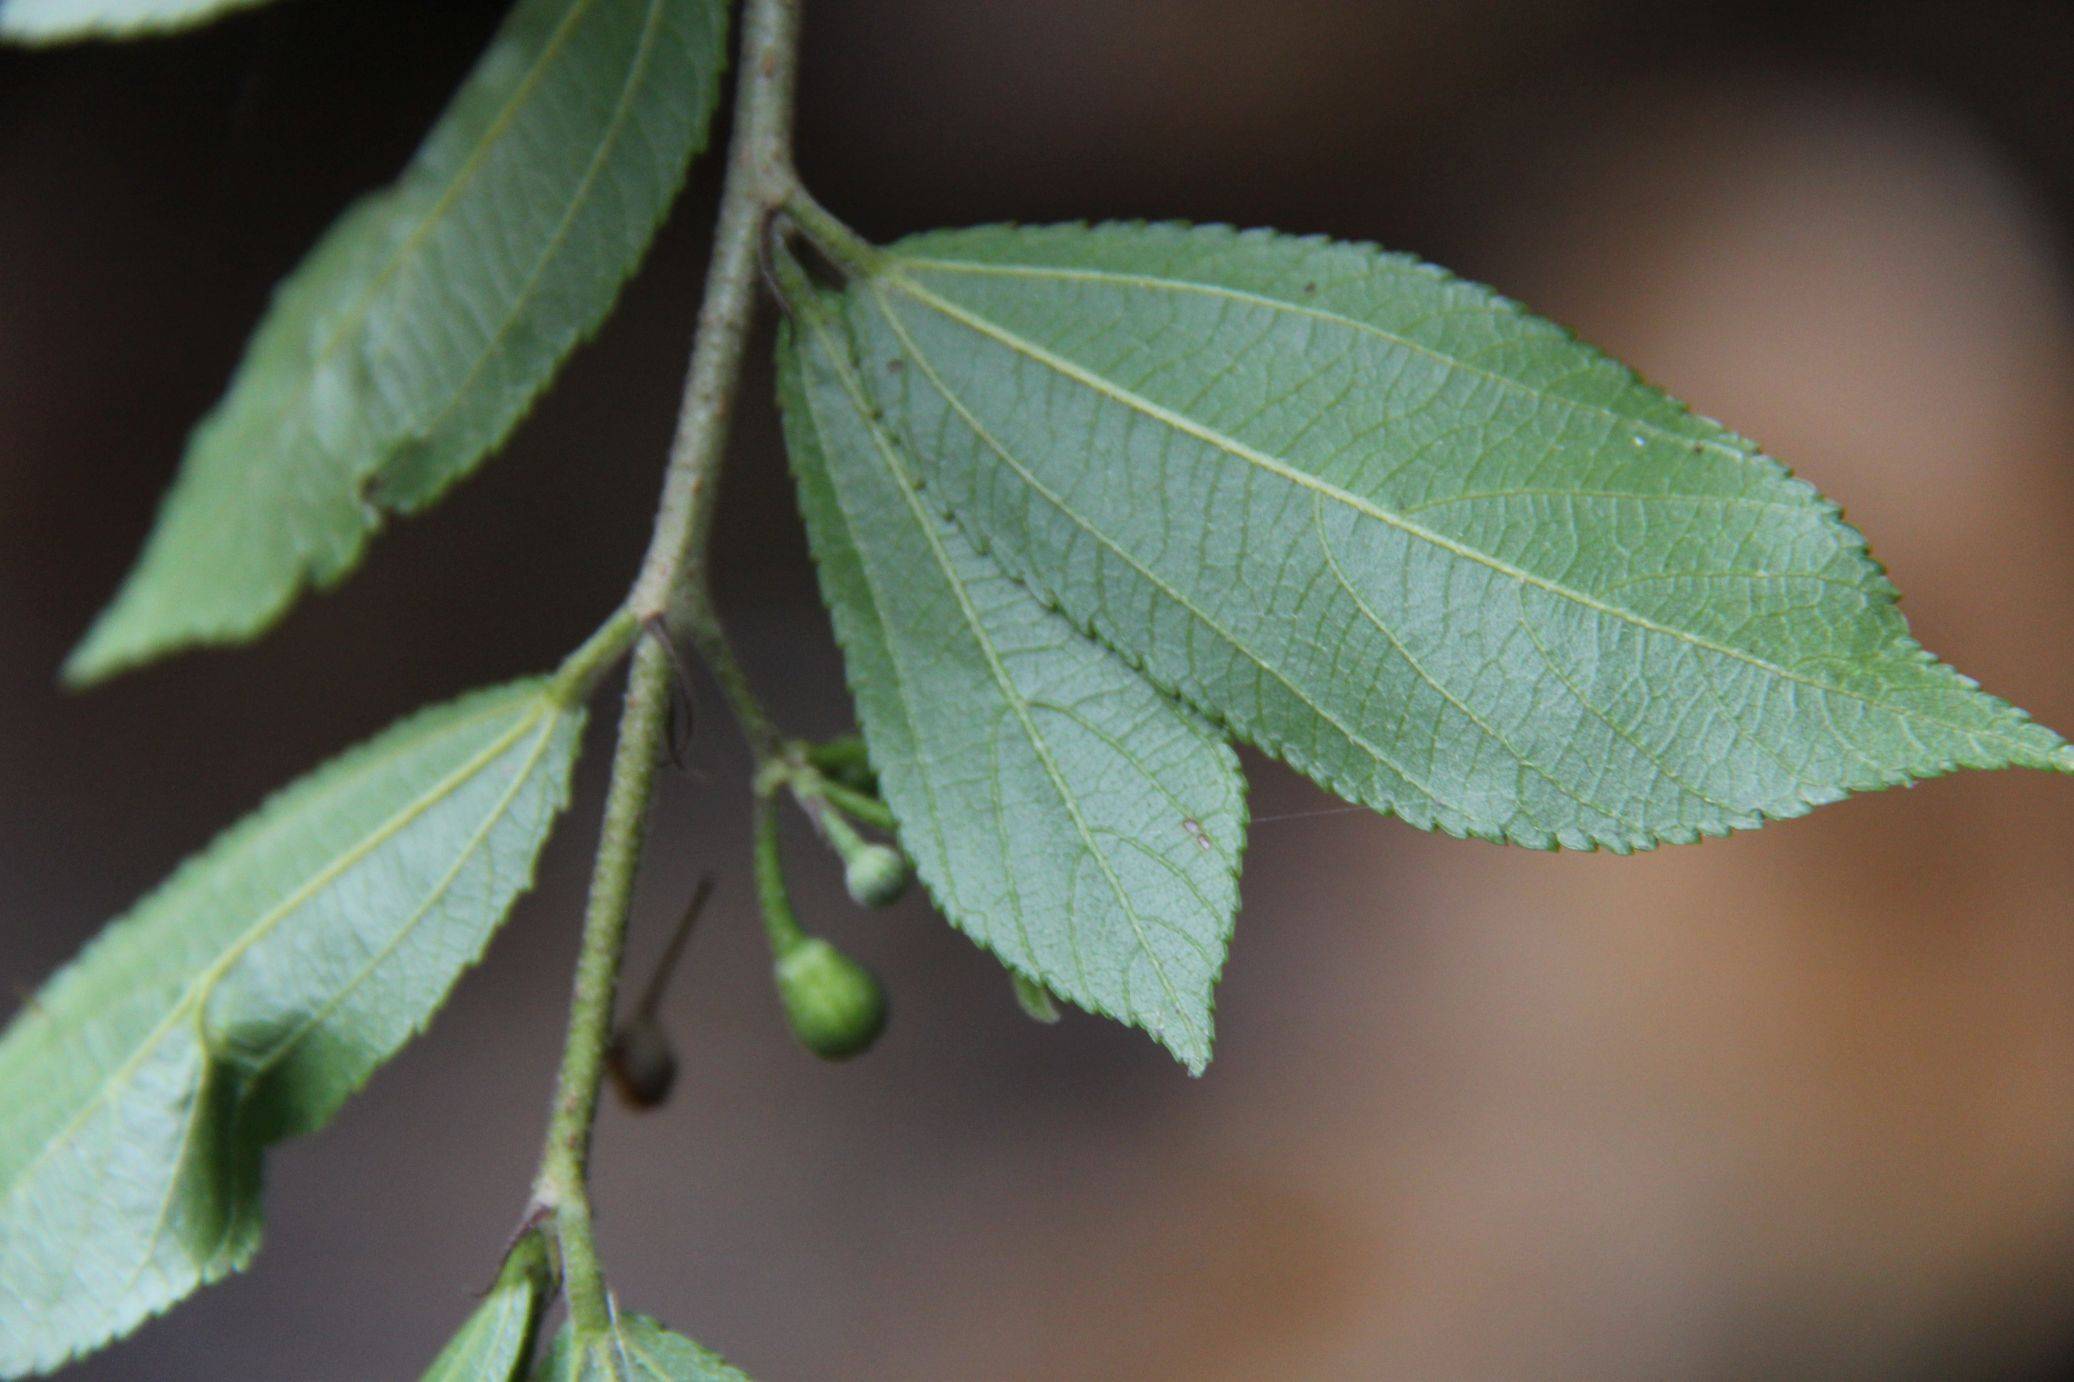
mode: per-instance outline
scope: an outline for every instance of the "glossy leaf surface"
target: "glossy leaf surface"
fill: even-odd
[[[91,681],[184,645],[246,640],[276,620],[304,586],[342,579],[388,514],[424,507],[506,437],[569,350],[601,322],[681,184],[689,158],[703,144],[723,62],[726,7],[718,0],[520,0],[398,184],[353,206],[279,290],[224,398],[197,428],[138,566],[67,665],[68,678]]]
[[[421,712],[290,786],[183,866],[28,1001],[0,1041],[0,1376],[45,1370],[116,1335],[249,1260],[260,1241],[260,1152],[267,1143],[321,1126],[382,1062],[425,1025],[530,880],[534,858],[564,800],[582,718],[547,682],[526,680]]]
[[[1210,1057],[1212,994],[1230,941],[1244,828],[1243,784],[1234,753],[1211,728],[1015,583],[925,501],[896,442],[873,423],[838,320],[807,311],[781,348],[781,395],[790,449],[825,599],[831,608],[882,796],[900,822],[902,842],[945,916],[1010,966],[1077,1005],[1143,1027],[1198,1073]]]
[[[2074,768],[2074,749],[1921,649],[1909,635],[1891,586],[1836,508],[1754,446],[1637,380],[1628,370],[1488,290],[1375,248],[1210,227],[1116,225],[939,232],[895,244],[848,293],[865,379],[933,495],[1004,566],[1167,688],[1339,793],[1427,828],[1529,845],[1626,850],[1753,826],[1844,795],[1969,767]]]

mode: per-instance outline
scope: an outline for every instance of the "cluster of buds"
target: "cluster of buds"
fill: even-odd
[[[846,890],[860,906],[881,907],[902,896],[912,874],[907,858],[895,845],[865,838],[860,826],[891,833],[894,820],[877,795],[877,783],[860,739],[848,736],[827,743],[793,750],[759,784],[753,853],[757,890],[772,954],[774,979],[782,1008],[795,1038],[812,1053],[833,1061],[861,1053],[874,1042],[886,1022],[887,1004],[882,986],[870,970],[828,941],[805,931],[794,912],[784,878],[774,798],[785,790],[842,862]]]

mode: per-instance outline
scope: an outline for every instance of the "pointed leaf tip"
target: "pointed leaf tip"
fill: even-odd
[[[1628,851],[1753,827],[1841,797],[1967,767],[2069,767],[2063,740],[1925,653],[1909,636],[1891,585],[1833,505],[1754,446],[1639,381],[1629,370],[1487,289],[1374,247],[1223,228],[1143,224],[941,231],[900,241],[850,281],[844,309],[871,397],[928,492],[995,561],[1174,695],[1338,793],[1429,829],[1532,846]]]
[[[899,444],[874,420],[840,323],[806,309],[780,344],[780,392],[787,442],[826,603],[830,606],[883,799],[899,821],[901,843],[945,916],[983,946],[1073,1004],[1144,1028],[1196,1073],[1209,1061],[1214,992],[1231,936],[1244,831],[1243,781],[1234,755],[1215,730],[1018,585],[929,505]]]
[[[0,0],[0,38],[13,43],[41,44],[93,39],[118,39],[151,37],[202,24],[263,4],[269,0]]]
[[[706,135],[724,64],[727,7],[722,0],[519,0],[398,182],[349,208],[277,292],[223,398],[191,435],[181,469],[135,568],[65,667],[66,681],[83,686],[184,646],[246,642],[276,621],[304,589],[336,585],[392,513],[411,513],[431,503],[503,441],[571,350],[598,327],[641,257]]]
[[[533,860],[565,798],[582,718],[539,679],[479,693],[415,715],[287,788],[180,868],[46,985],[0,1038],[0,1377],[45,1371],[106,1342],[250,1260],[260,1238],[260,1153],[273,1140],[317,1128],[431,1017],[531,879]]]
[[[541,1230],[526,1231],[512,1247],[495,1284],[426,1371],[421,1382],[522,1382],[528,1372],[537,1328],[555,1287],[549,1247]]]

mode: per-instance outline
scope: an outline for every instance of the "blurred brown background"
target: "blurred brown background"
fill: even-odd
[[[1141,1036],[1075,1014],[1054,1030],[1023,1021],[995,967],[916,902],[862,916],[800,841],[802,911],[885,974],[898,1008],[889,1038],[859,1065],[821,1068],[784,1040],[746,894],[741,754],[711,705],[685,774],[666,783],[636,925],[636,963],[653,953],[698,870],[723,876],[668,1019],[686,1054],[678,1099],[645,1119],[608,1109],[600,1134],[602,1232],[618,1291],[770,1379],[2050,1376],[2074,1340],[2074,793],[2043,776],[1978,775],[1852,801],[1759,834],[1631,859],[1534,855],[1436,838],[1360,813],[1263,822],[1255,830],[1213,1070],[1193,1083]],[[2074,391],[2069,255],[2074,8],[2061,3],[1630,3],[1626,0],[1000,0],[810,0],[800,161],[823,199],[871,235],[995,218],[1192,217],[1378,239],[1502,286],[1764,443],[1850,507],[1894,572],[1924,641],[2051,724],[2074,728]],[[705,166],[619,314],[498,461],[254,650],[193,655],[80,698],[53,689],[54,666],[128,566],[191,423],[218,392],[270,287],[349,197],[393,175],[496,19],[495,3],[292,0],[181,40],[0,58],[0,989],[22,991],[266,789],[421,702],[554,662],[621,594],[643,541],[692,317],[714,176]],[[359,1379],[413,1376],[487,1281],[525,1195],[560,1027],[604,755],[594,752],[538,888],[435,1026],[321,1136],[280,1147],[269,1162],[270,1239],[256,1266],[77,1371],[77,1377]],[[839,672],[802,555],[760,366],[741,422],[719,541],[725,600],[783,718],[803,732],[842,726]],[[1329,805],[1309,784],[1254,760],[1257,816]]]

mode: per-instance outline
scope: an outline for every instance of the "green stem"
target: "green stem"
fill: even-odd
[[[866,241],[825,208],[802,186],[795,183],[782,208],[788,218],[819,249],[847,274],[870,275],[885,266],[886,252]]]
[[[611,1315],[593,1233],[587,1183],[588,1153],[611,1034],[615,990],[659,751],[667,728],[671,671],[666,651],[653,640],[642,640],[635,649],[584,922],[567,1035],[535,1196],[537,1203],[552,1210],[572,1320],[582,1330],[608,1329]]]
[[[773,959],[783,959],[807,939],[791,905],[783,870],[778,831],[776,795],[770,792],[757,792],[753,807],[753,869],[758,898]]]
[[[755,693],[724,626],[702,599],[687,611],[691,638],[719,688],[753,755],[755,772],[760,773],[784,754],[783,738]]]
[[[680,595],[701,601],[713,510],[712,495],[731,420],[759,284],[757,265],[763,231],[770,214],[786,204],[798,187],[791,151],[793,101],[799,21],[798,0],[748,0],[741,49],[734,129],[697,333],[651,542],[628,603],[639,619],[668,616]]]
[[[800,0],[746,0],[734,126],[702,308],[651,542],[623,613],[586,650],[612,645],[614,657],[639,625],[677,610],[688,618],[703,651],[719,635],[706,592],[705,558],[718,474],[758,297],[757,257],[765,223],[797,187],[790,150]],[[649,804],[666,735],[673,671],[668,653],[657,640],[645,639],[634,650],[583,927],[568,1028],[535,1194],[536,1206],[552,1213],[573,1325],[590,1334],[610,1329],[611,1311],[595,1242],[587,1177],[589,1148],[611,1034],[614,999]],[[599,658],[579,653],[565,689],[572,694],[598,675]]]
[[[550,692],[562,705],[575,707],[587,700],[605,674],[618,662],[638,633],[639,625],[630,610],[622,607],[576,650],[566,657],[551,679]]]
[[[809,790],[823,798],[832,806],[854,818],[883,831],[892,832],[897,831],[897,822],[891,810],[880,800],[818,774]]]
[[[829,797],[815,785],[803,791],[795,786],[795,795],[815,829],[840,858],[847,862],[855,852],[864,848],[866,843],[846,814],[833,806]]]

